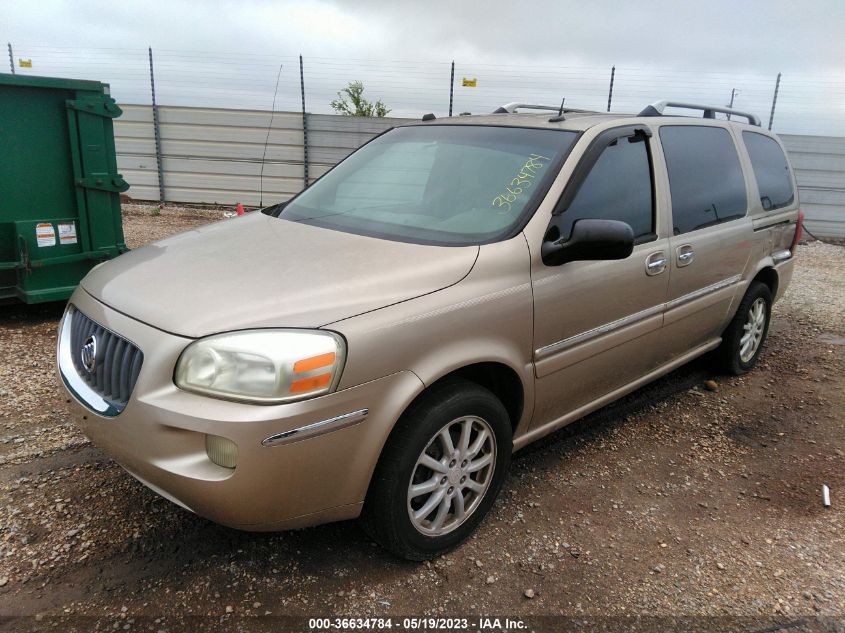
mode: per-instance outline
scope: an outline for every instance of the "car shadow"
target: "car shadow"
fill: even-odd
[[[26,304],[16,300],[11,300],[0,304],[0,326],[31,325],[47,322],[58,322],[62,315],[67,304],[66,300],[36,304]]]

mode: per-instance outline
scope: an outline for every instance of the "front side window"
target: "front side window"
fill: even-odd
[[[286,220],[393,240],[443,245],[479,244],[503,239],[516,231],[541,200],[578,135],[569,131],[465,125],[432,125],[397,127],[361,148],[274,214]]]
[[[788,164],[783,151],[778,143],[773,139],[762,134],[745,131],[742,136],[748,151],[759,192],[761,203],[764,210],[768,211],[791,205],[794,200],[794,193]]]
[[[581,219],[608,219],[626,222],[632,227],[635,238],[642,241],[645,237],[654,233],[653,222],[653,203],[651,167],[646,137],[639,134],[613,140],[601,153],[566,210],[561,214],[558,224],[562,238],[569,239],[574,222]]]
[[[745,216],[747,209],[747,195],[741,167],[734,143],[728,131],[722,127],[686,126],[662,126],[659,133],[669,175],[674,234],[678,235]]]

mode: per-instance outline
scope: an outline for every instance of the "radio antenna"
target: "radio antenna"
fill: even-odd
[[[260,169],[260,174],[259,178],[260,182],[260,190],[259,195],[260,199],[259,203],[259,207],[263,207],[263,177],[264,167],[268,144],[275,113],[275,106],[279,83],[283,66],[281,63],[280,65],[277,76],[271,109],[271,114],[264,145]]]

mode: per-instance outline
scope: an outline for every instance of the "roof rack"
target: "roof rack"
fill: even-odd
[[[589,112],[588,110],[584,110],[566,107],[547,105],[539,105],[515,102],[511,102],[499,107],[493,111],[494,114],[501,113],[516,113],[518,109],[527,109],[542,110],[558,112],[563,111],[564,113],[569,112]]]
[[[743,117],[747,119],[749,124],[760,127],[761,125],[759,117],[753,114],[736,110],[729,107],[713,106],[665,100],[661,100],[653,103],[642,110],[638,115],[643,117],[658,116],[663,116],[665,108],[670,107],[697,110],[703,111],[703,118],[715,119],[715,112]]]
[[[519,108],[526,109],[558,111],[560,106],[540,105],[516,102],[512,102],[499,107],[492,113],[515,113]]]

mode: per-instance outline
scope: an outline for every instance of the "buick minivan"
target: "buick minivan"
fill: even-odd
[[[279,530],[359,517],[374,540],[406,559],[427,559],[453,548],[474,530],[495,502],[513,452],[707,352],[713,352],[727,372],[739,375],[753,368],[764,346],[773,304],[790,283],[801,225],[795,179],[781,142],[749,114],[713,107],[659,101],[634,116],[510,104],[489,115],[433,118],[393,128],[370,141],[288,202],[183,233],[129,252],[92,270],[71,298],[60,326],[57,368],[85,433],[147,487],[191,511],[222,524],[246,530]],[[704,116],[669,115],[690,108]]]

